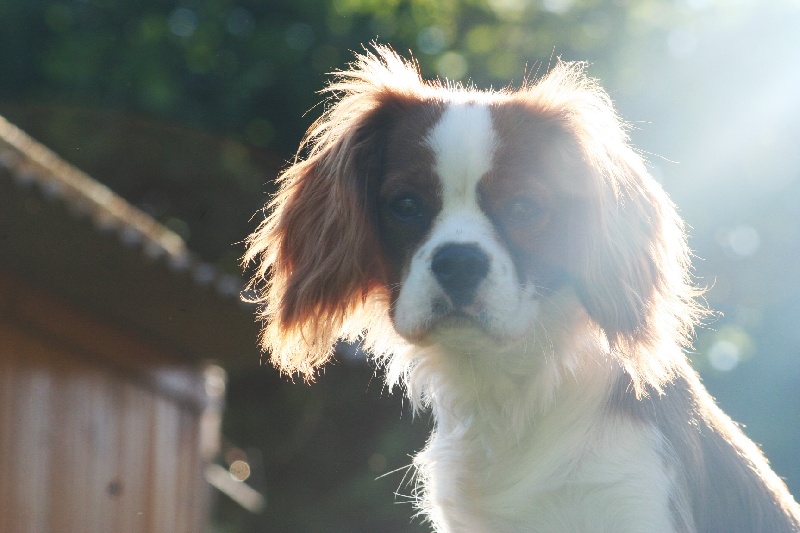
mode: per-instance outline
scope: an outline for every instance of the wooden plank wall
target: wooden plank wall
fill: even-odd
[[[41,295],[32,298],[22,290],[14,293],[0,280],[0,532],[29,533],[124,533],[199,532],[205,530],[209,490],[201,474],[208,457],[203,457],[201,421],[209,406],[196,401],[204,395],[202,367],[176,363],[167,356],[161,357],[135,339],[128,337],[66,307],[54,306]],[[71,323],[76,331],[93,331],[92,339],[66,338],[56,330],[69,328]],[[62,323],[53,327],[40,317],[53,312]],[[34,319],[29,315],[42,304],[49,308]],[[115,342],[101,342],[104,336]],[[137,360],[137,347],[143,351]],[[158,379],[161,371],[168,377]],[[163,384],[178,383],[174,388]]]

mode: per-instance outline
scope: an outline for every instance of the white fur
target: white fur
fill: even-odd
[[[545,533],[574,532],[670,533],[673,529],[669,507],[671,480],[660,453],[663,439],[657,431],[622,419],[606,420],[592,402],[603,399],[573,390],[578,396],[571,397],[563,390],[559,396],[559,407],[538,418],[535,426],[516,438],[502,432],[487,438],[486,420],[439,420],[439,428],[449,427],[434,434],[429,445],[417,458],[418,469],[428,477],[427,496],[433,521],[439,531],[492,532],[533,531]]]
[[[427,142],[435,154],[435,169],[441,180],[446,209],[457,205],[468,206],[473,209],[479,209],[475,195],[476,186],[483,175],[491,169],[496,140],[489,108],[485,104],[465,102],[467,103],[451,103],[447,108],[438,122],[427,137]]]

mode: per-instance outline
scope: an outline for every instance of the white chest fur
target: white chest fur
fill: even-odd
[[[448,532],[639,533],[668,533],[674,530],[670,501],[680,500],[670,467],[671,453],[661,434],[654,428],[609,412],[606,406],[608,383],[616,375],[597,368],[584,368],[566,377],[546,411],[530,414],[530,421],[514,416],[502,421],[503,413],[491,410],[491,400],[484,398],[471,406],[440,396],[431,399],[437,426],[426,448],[417,457],[415,462],[424,485],[423,505],[438,531]],[[523,391],[515,398],[524,401]]]

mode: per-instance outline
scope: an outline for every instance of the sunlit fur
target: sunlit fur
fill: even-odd
[[[690,275],[690,258],[682,220],[629,141],[606,93],[575,63],[559,63],[542,78],[517,90],[486,92],[455,84],[422,81],[414,64],[379,46],[337,76],[327,90],[333,96],[321,118],[311,127],[293,163],[279,177],[279,191],[267,207],[267,218],[249,238],[245,262],[256,266],[251,284],[263,323],[262,346],[279,369],[312,379],[315,369],[330,359],[337,339],[359,341],[386,370],[388,384],[403,386],[415,409],[431,408],[436,425],[426,448],[415,457],[419,511],[440,531],[606,531],[610,532],[799,531],[800,509],[758,450],[713,403],[683,354],[702,311]],[[488,269],[471,302],[456,305],[432,272],[432,256],[449,244],[472,245],[488,258]],[[431,219],[411,241],[386,208],[387,196],[409,188],[424,196]],[[506,194],[513,198],[520,186],[541,197],[542,221],[508,229]],[[523,166],[528,153],[540,154],[543,163],[535,170]]]

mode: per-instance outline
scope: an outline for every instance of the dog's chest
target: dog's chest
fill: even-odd
[[[554,439],[552,435],[534,438],[523,446],[519,443],[490,446],[466,432],[434,435],[428,448],[420,458],[427,463],[429,475],[429,503],[442,531],[540,532],[659,533],[674,531],[671,504],[676,490],[663,440],[656,430],[627,421],[617,421],[601,429],[584,427]]]

